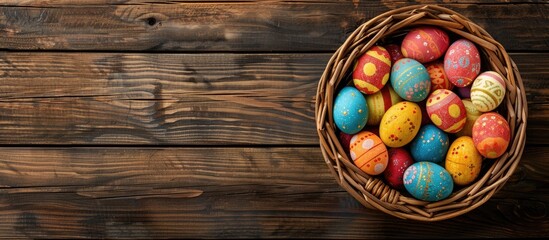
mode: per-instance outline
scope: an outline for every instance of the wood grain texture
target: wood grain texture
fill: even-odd
[[[318,81],[331,54],[122,54],[100,53],[11,53],[5,52],[0,55],[0,144],[143,144],[192,145],[277,144],[318,144],[314,115],[314,104]],[[525,84],[530,111],[527,138],[530,143],[548,143],[547,116],[549,112],[548,95],[548,54],[511,54],[517,64]]]
[[[205,238],[254,238],[277,237],[308,238],[356,238],[367,239],[416,237],[422,239],[449,235],[464,238],[493,237],[540,237],[549,235],[549,182],[547,178],[549,149],[542,147],[528,147],[517,171],[500,192],[484,205],[465,215],[444,222],[430,223],[427,231],[417,230],[423,223],[398,219],[375,210],[365,208],[339,187],[328,170],[317,147],[299,148],[146,148],[142,149],[114,148],[1,148],[0,229],[2,237],[58,238],[63,237],[121,238],[180,237]],[[399,226],[399,231],[394,231],[394,225]]]
[[[188,3],[177,1],[157,1],[153,3],[142,1],[83,1],[90,5],[84,6],[80,3],[65,1],[52,5],[46,5],[44,1],[24,1],[18,4],[7,2],[0,9],[0,48],[14,50],[80,50],[103,51],[219,51],[269,52],[273,51],[286,52],[294,51],[333,52],[343,43],[347,36],[362,23],[388,10],[408,5],[422,3],[438,3],[431,1],[420,1],[410,2],[393,0],[389,1],[331,1],[311,2],[305,1],[291,2],[281,1]],[[509,51],[528,50],[549,51],[549,4],[500,4],[507,1],[493,1],[488,4],[440,4],[462,13],[484,28]]]

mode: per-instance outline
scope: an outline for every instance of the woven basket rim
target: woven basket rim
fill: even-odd
[[[322,155],[330,171],[340,186],[365,207],[376,209],[398,218],[422,221],[438,221],[460,216],[482,205],[504,185],[515,170],[523,153],[526,138],[527,106],[526,96],[522,80],[517,67],[501,44],[494,39],[482,28],[466,17],[448,8],[437,5],[427,4],[402,7],[385,12],[363,23],[350,34],[329,60],[318,84],[315,105],[315,117]],[[403,194],[387,185],[378,177],[370,176],[359,169],[350,161],[337,136],[337,131],[332,119],[332,107],[334,93],[339,85],[345,80],[354,59],[385,38],[391,37],[400,32],[419,25],[430,25],[440,27],[451,33],[469,40],[475,43],[484,59],[489,63],[488,69],[500,73],[505,79],[507,87],[504,100],[497,108],[510,124],[511,138],[507,151],[498,159],[489,159],[492,163],[485,173],[479,176],[475,182],[454,192],[446,199],[436,202],[424,202]]]

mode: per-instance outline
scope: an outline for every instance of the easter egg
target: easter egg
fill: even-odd
[[[474,81],[470,93],[472,102],[478,110],[482,112],[486,112],[491,111],[495,109],[500,105],[504,98],[505,94],[505,82],[502,76],[498,73],[494,71],[485,71],[478,76]]]
[[[454,185],[452,178],[446,169],[436,163],[430,162],[416,162],[407,168],[404,174],[403,179],[404,185],[407,192],[417,199],[430,202],[442,200],[451,195]]]
[[[482,157],[477,150],[474,145],[472,138],[468,136],[463,136],[458,138],[451,144],[446,157],[444,165],[446,170],[450,173],[455,184],[461,186],[467,185],[473,182],[478,176],[481,170],[482,164]]]
[[[395,44],[389,44],[385,46],[386,49],[389,53],[391,60],[391,61],[393,64],[400,59],[404,57],[401,51],[401,47],[399,45]]]
[[[454,93],[448,90],[439,89],[435,91],[431,94],[427,100],[426,108],[429,116],[432,122],[439,128],[448,133],[455,133],[459,131],[464,127],[466,120],[466,111],[463,103],[461,99]]]
[[[388,150],[388,154],[389,158],[387,167],[383,173],[383,176],[387,183],[387,184],[396,189],[404,189],[403,180],[403,176],[405,171],[408,167],[414,163],[412,157],[405,148],[392,148]]]
[[[421,122],[421,111],[417,103],[404,101],[395,104],[387,110],[380,123],[379,130],[380,136],[383,142],[386,145],[390,147],[401,147],[411,142],[419,130]]]
[[[382,173],[386,168],[388,163],[388,152],[386,147],[378,136],[370,132],[366,131],[361,131],[353,136],[350,143],[350,154],[351,158],[356,166],[366,173],[370,175],[378,175]]]
[[[482,113],[482,112],[478,111],[471,101],[470,99],[463,99],[462,101],[465,107],[466,111],[466,122],[463,128],[463,129],[456,133],[456,136],[460,137],[461,136],[472,136],[472,129],[475,122]]]
[[[463,99],[468,98],[470,98],[470,95],[472,84],[469,85],[465,87],[458,87],[454,88],[454,92],[460,97]]]
[[[407,58],[403,58],[399,60],[392,66],[390,78],[391,85],[397,94],[403,99],[408,101],[419,102],[427,98],[430,91],[431,81],[428,73],[425,67],[419,62],[413,59]]]
[[[360,131],[366,124],[368,117],[368,109],[366,101],[362,93],[355,88],[354,87],[346,86],[338,93],[334,101],[333,108],[333,118],[336,126],[343,132],[349,134],[354,134]]]
[[[451,90],[454,86],[448,79],[444,71],[444,65],[442,61],[434,61],[436,62],[431,62],[426,64],[425,66],[430,77],[431,83],[431,89],[430,91],[432,92],[438,89],[446,89]]]
[[[422,127],[421,127],[417,135],[410,144],[410,152],[416,162],[422,161],[426,161],[438,163],[442,163],[446,155],[450,142],[448,134],[432,124],[428,124]]]
[[[413,29],[407,33],[402,42],[401,49],[404,57],[411,58],[423,63],[429,62],[435,60],[444,55],[445,52],[449,46],[449,37],[447,33],[441,29],[433,26],[422,26]]]
[[[508,122],[500,114],[493,112],[483,113],[475,122],[473,126],[472,138],[475,146],[482,156],[489,158],[496,158],[501,156],[506,150],[509,144],[510,138],[510,128]]]
[[[369,111],[367,125],[377,125],[380,123],[381,119],[385,113],[392,105],[402,101],[398,94],[396,94],[390,85],[387,85],[378,92],[370,95],[366,95],[365,97],[368,107]]]
[[[390,56],[387,50],[380,46],[373,46],[365,53],[359,57],[355,64],[352,76],[355,87],[360,91],[366,94],[372,94],[377,92],[387,83],[391,69],[391,61]]]
[[[466,39],[459,39],[450,45],[444,57],[444,69],[449,81],[458,87],[464,87],[470,85],[478,75],[481,69],[481,61],[479,52],[474,43]]]

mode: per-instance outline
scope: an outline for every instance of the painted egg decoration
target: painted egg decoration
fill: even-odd
[[[510,138],[510,128],[508,122],[500,114],[493,112],[483,113],[474,123],[472,131],[472,138],[475,146],[481,155],[487,158],[496,158],[501,156],[506,150],[509,144]]]
[[[446,169],[436,163],[430,162],[416,162],[407,168],[404,174],[403,179],[404,185],[407,192],[417,199],[430,202],[439,201],[444,199],[451,195],[454,185],[452,178]]]
[[[354,134],[360,131],[366,124],[368,117],[368,109],[366,101],[362,93],[355,88],[350,86],[346,86],[339,92],[334,101],[333,108],[333,117],[335,124],[339,130],[345,133],[350,134]]]
[[[456,139],[451,145],[446,156],[444,165],[446,170],[450,173],[455,184],[461,186],[467,185],[473,182],[478,176],[482,167],[482,157],[474,145],[472,138],[468,136],[463,136]]]
[[[505,82],[502,76],[498,73],[494,71],[485,71],[478,76],[474,81],[471,90],[470,97],[471,95],[471,100],[477,109],[482,112],[487,112],[491,111],[495,109],[500,105],[504,98],[505,94]]]
[[[427,98],[426,100],[419,102],[418,105],[419,105],[421,110],[422,116],[421,126],[423,126],[427,124],[432,123],[426,110],[426,106]]]
[[[433,26],[422,26],[413,29],[407,33],[402,42],[401,49],[404,57],[411,58],[423,63],[429,62],[437,59],[444,55],[450,44],[449,37],[447,33],[441,29]]]
[[[398,95],[405,100],[415,102],[419,102],[427,98],[430,91],[431,83],[430,77],[425,67],[419,62],[410,58],[402,58],[394,64],[391,70],[390,81],[393,88]]]
[[[447,152],[450,145],[450,142],[448,134],[432,124],[428,124],[422,127],[421,127],[417,135],[414,139],[410,144],[410,152],[413,158],[416,162],[425,161],[439,163],[443,162]]]
[[[415,102],[404,101],[396,104],[389,108],[381,120],[379,128],[380,137],[387,147],[401,147],[411,142],[418,132],[421,124],[421,110]]]
[[[466,112],[465,107],[461,99],[454,93],[448,90],[439,89],[435,91],[431,94],[427,100],[426,109],[429,116],[432,122],[439,128],[448,133],[455,133],[459,131],[464,127],[466,120]]]
[[[403,179],[404,173],[407,168],[415,162],[409,152],[404,148],[392,148],[388,150],[389,159],[387,167],[383,173],[383,176],[387,183],[387,184],[396,189],[404,189]]]
[[[385,46],[386,49],[389,53],[391,60],[391,61],[393,64],[400,59],[404,58],[404,57],[401,51],[401,47],[399,45],[395,44],[389,44]]]
[[[462,101],[465,107],[466,111],[466,122],[464,126],[460,131],[456,133],[456,136],[460,137],[461,136],[472,136],[472,129],[475,122],[482,113],[483,112],[478,111],[470,99],[463,99]]]
[[[390,85],[387,85],[378,92],[370,95],[366,95],[365,97],[368,107],[369,111],[367,125],[377,125],[380,123],[381,119],[387,110],[393,105],[397,103],[402,101],[402,98],[394,91]]]
[[[454,86],[449,80],[446,75],[444,71],[444,65],[442,61],[434,61],[436,62],[431,62],[426,64],[425,66],[429,74],[431,81],[431,89],[430,91],[432,92],[438,89],[445,89],[452,90]]]
[[[458,87],[464,87],[470,85],[479,74],[481,69],[481,59],[477,48],[474,43],[466,39],[459,39],[450,45],[444,57],[444,69],[449,81]]]
[[[378,46],[373,46],[356,61],[352,75],[355,87],[360,91],[366,94],[372,94],[378,92],[386,84],[389,79],[392,64],[391,63],[391,58],[388,51],[384,47]]]
[[[382,173],[386,169],[388,162],[388,152],[386,147],[378,136],[373,133],[366,131],[361,131],[353,136],[350,143],[350,154],[351,158],[356,166],[366,173],[370,175],[378,175]]]

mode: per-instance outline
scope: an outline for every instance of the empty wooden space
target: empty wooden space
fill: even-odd
[[[461,1],[447,4],[442,1],[253,1],[84,0],[78,1],[4,0],[0,5],[0,238],[291,238],[473,238],[484,237],[507,238],[539,238],[549,236],[549,5],[546,1]],[[376,210],[365,208],[338,185],[328,170],[320,151],[314,116],[315,99],[318,82],[328,60],[351,32],[362,23],[390,9],[418,3],[434,3],[458,11],[483,27],[510,52],[521,73],[528,99],[527,145],[518,168],[506,185],[485,204],[465,215],[441,222],[427,223],[399,219]]]

